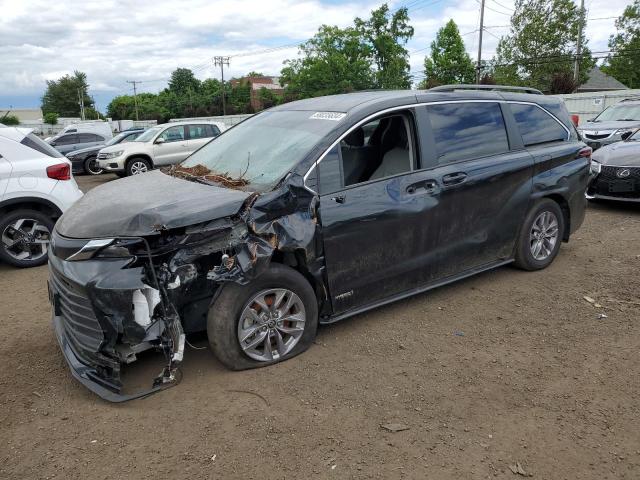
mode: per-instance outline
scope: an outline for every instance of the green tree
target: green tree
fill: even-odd
[[[43,119],[45,124],[46,123],[52,125],[56,125],[58,122],[58,114],[54,112],[49,112],[45,114],[44,113]]]
[[[372,57],[376,67],[375,73],[376,87],[384,89],[403,89],[410,88],[411,82],[409,73],[410,69],[408,52],[404,47],[409,39],[413,38],[414,28],[409,23],[408,11],[406,7],[400,8],[393,13],[389,11],[389,6],[385,3],[377,9],[372,11],[369,20],[363,20],[359,18],[354,19],[355,27],[371,47]]]
[[[357,90],[376,88],[376,81],[371,62],[372,49],[365,41],[360,31],[353,27],[341,28],[334,26],[322,25],[313,37],[299,47],[301,58],[285,61],[281,74],[281,82],[287,85],[286,90],[289,97],[293,96],[301,98],[349,92]]]
[[[92,98],[88,95],[88,87],[86,74],[75,70],[73,75],[65,75],[57,80],[47,80],[47,87],[42,99],[42,103],[41,108],[44,114],[52,112],[57,113],[61,116],[66,117],[80,117],[80,95],[82,95],[84,103],[85,109],[94,107]]]
[[[636,89],[640,87],[640,0],[634,0],[634,2],[626,7],[623,13],[615,22],[617,33],[609,38],[609,47],[612,52],[606,60],[602,70],[620,81],[630,88]]]
[[[528,85],[548,92],[555,74],[572,72],[574,55],[580,24],[580,9],[570,0],[516,0],[514,13],[511,19],[511,29],[509,34],[501,39],[498,46],[496,57],[492,63],[493,74],[499,83]],[[586,82],[588,71],[595,65],[585,41],[580,63],[580,83]]]
[[[430,45],[430,56],[425,57],[425,80],[420,84],[420,88],[429,88],[433,86],[445,84],[475,83],[475,73],[473,64],[469,55],[466,51],[465,46],[456,23],[450,19],[449,22],[437,32],[435,40]]]
[[[0,117],[0,123],[1,123],[7,126],[15,126],[20,124],[20,121],[18,117],[14,115],[9,114],[5,114],[5,115]]]
[[[187,68],[178,68],[172,72],[168,85],[169,90],[179,95],[191,95],[196,94],[199,92],[201,85],[201,81],[195,77],[193,71]]]
[[[258,97],[264,109],[270,108],[276,105],[279,105],[283,100],[282,96],[275,94],[272,90],[262,87],[258,92]]]

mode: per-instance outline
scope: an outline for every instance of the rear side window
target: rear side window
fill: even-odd
[[[516,104],[511,104],[510,106],[522,137],[525,146],[530,146],[534,145],[567,140],[568,135],[566,130],[552,117],[540,108],[534,105]]]
[[[502,153],[509,151],[509,145],[504,121],[499,103],[450,103],[446,104],[429,105],[427,109],[435,140],[435,146],[439,164],[444,164]]]
[[[201,125],[188,125],[189,133],[189,138],[192,139],[210,138],[216,135],[213,130],[212,125],[206,124]]]
[[[79,139],[77,143],[87,143],[101,141],[101,140],[97,135],[88,133],[82,133],[78,134]]]
[[[55,140],[55,144],[58,145],[69,145],[73,144],[78,143],[78,135],[74,134],[70,134],[68,135],[64,135]]]
[[[46,155],[50,157],[57,158],[65,158],[62,154],[45,142],[32,133],[23,138],[23,139],[20,143],[26,146]]]

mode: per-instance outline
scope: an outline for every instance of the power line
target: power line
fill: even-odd
[[[515,10],[502,4],[496,0],[492,0],[493,2],[506,10],[511,12],[513,13],[514,11]]]

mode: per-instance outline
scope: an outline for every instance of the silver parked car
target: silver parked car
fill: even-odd
[[[78,132],[74,133],[66,133],[55,137],[49,140],[48,143],[61,153],[66,154],[78,150],[90,147],[104,144],[108,139],[102,135],[96,133],[84,132]]]
[[[594,199],[619,200],[625,201],[640,202],[640,130],[637,130],[625,140],[602,148],[593,153],[591,166],[592,178],[587,190],[587,199]]]
[[[638,128],[640,128],[640,100],[634,100],[628,99],[620,102],[607,108],[603,111],[595,118],[580,126],[579,130],[586,143],[595,150],[603,146],[618,142],[627,138]]]

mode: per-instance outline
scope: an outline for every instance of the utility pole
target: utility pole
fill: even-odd
[[[79,104],[80,108],[81,120],[85,120],[84,98],[84,96],[82,88],[78,89]]]
[[[483,32],[484,26],[484,20],[485,0],[481,0],[480,13],[479,37],[478,44],[478,52],[476,70],[476,84],[480,84],[481,71],[482,67],[481,63],[482,51]]]
[[[221,70],[222,95],[222,101],[223,115],[226,115],[225,95],[224,78],[224,65],[230,66],[229,65],[230,56],[215,56],[213,60],[214,60],[214,66],[220,66]]]
[[[137,96],[137,84],[142,83],[142,81],[137,81],[133,80],[135,81],[126,81],[126,83],[128,83],[133,84],[134,96],[134,104],[135,108],[136,120],[137,122],[139,119],[138,111]]]
[[[576,49],[576,54],[574,62],[574,81],[577,87],[579,80],[579,73],[582,45],[582,37],[584,26],[585,13],[584,4],[584,0],[581,0],[579,28],[578,33]]]

